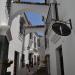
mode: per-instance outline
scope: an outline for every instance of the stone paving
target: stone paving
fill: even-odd
[[[48,73],[46,67],[41,67],[32,75],[48,75]]]
[[[19,69],[19,71],[17,75],[48,75],[47,68],[44,66],[38,67],[40,66],[35,66],[31,68],[30,66],[30,72],[26,67]]]
[[[48,72],[46,67],[44,66],[39,67],[39,69],[37,66],[33,66],[35,67],[31,68],[29,73],[27,74],[30,75],[48,75]]]

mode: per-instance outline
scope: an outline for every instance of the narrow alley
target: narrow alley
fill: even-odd
[[[0,75],[75,75],[75,7],[75,0],[0,0]]]

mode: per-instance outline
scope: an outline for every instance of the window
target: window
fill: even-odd
[[[23,17],[20,17],[20,34],[23,34],[24,29],[23,26],[25,22]]]
[[[40,63],[40,56],[38,56],[37,59],[37,65],[41,64]]]
[[[20,34],[23,34],[23,25],[20,24]]]
[[[25,62],[24,64],[25,61],[24,58],[25,58],[24,54],[22,54],[21,62],[21,66],[24,67],[25,66]]]
[[[34,55],[34,65],[36,65],[36,55]]]
[[[34,37],[34,46],[36,49],[36,37]]]
[[[33,66],[33,56],[32,58],[33,54],[34,53],[29,53],[29,65],[32,66]]]
[[[40,47],[40,39],[37,39],[38,43],[38,47]]]
[[[17,75],[17,71],[19,64],[19,52],[15,51],[14,56],[14,75]]]
[[[32,33],[30,33],[30,39],[32,39]]]
[[[49,38],[48,40],[47,36],[45,36],[45,48],[48,48],[49,46]]]

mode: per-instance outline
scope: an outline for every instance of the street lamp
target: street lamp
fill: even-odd
[[[53,25],[52,25],[52,28],[55,33],[62,36],[67,36],[71,34],[71,29],[72,29],[72,22],[71,22],[71,19],[68,20],[68,21],[61,21],[61,20],[59,20],[58,9],[57,5],[58,5],[57,1],[55,0],[55,3],[54,3],[54,10],[55,10],[55,19],[53,19],[54,21]],[[69,27],[68,24],[71,26]],[[68,22],[69,22],[69,23]]]
[[[72,25],[71,20],[72,19],[67,20],[69,21],[69,23],[65,22],[61,21],[63,22],[59,21],[56,21],[52,26],[53,31],[57,34],[63,36],[67,36],[71,34]],[[70,24],[70,27],[67,25]]]

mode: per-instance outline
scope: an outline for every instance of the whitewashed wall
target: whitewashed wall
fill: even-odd
[[[40,39],[40,48],[38,49],[40,56],[40,60],[43,61],[45,57],[45,44],[44,37],[39,37]]]
[[[8,19],[7,15],[6,4],[7,0],[0,0],[0,26],[5,25],[5,26],[8,25]]]
[[[11,28],[12,40],[9,45],[9,52],[8,56],[9,60],[13,60],[14,62],[14,52],[17,51],[21,53],[22,47],[22,42],[18,39],[19,37],[19,25],[20,27],[19,23],[20,15],[13,20]],[[11,75],[13,75],[14,63],[13,61],[13,65],[12,63],[11,67],[8,68],[8,71],[11,71]],[[21,54],[20,55],[21,57]]]
[[[61,45],[62,45],[63,58],[64,66],[64,71],[65,75],[75,75],[75,57],[74,59],[75,55],[75,15],[74,17],[75,13],[75,7],[74,9],[75,5],[74,2],[75,4],[75,0],[57,0],[58,3],[60,3],[60,5],[58,5],[59,11],[59,17],[61,20],[65,20],[65,21],[71,18],[72,22],[72,25],[73,27],[71,35],[67,36],[69,37],[64,36],[66,37],[61,37],[61,39],[55,44],[51,42],[51,37],[52,37],[54,33],[53,32],[50,34],[48,35],[50,35],[49,40],[50,45],[49,43],[50,51],[49,49],[50,55],[50,66],[51,70],[50,68],[51,72],[50,70],[51,74],[52,75],[57,75],[57,71],[56,56],[56,48]]]
[[[24,53],[25,55],[25,64],[28,64],[29,62],[28,53],[29,55],[29,50],[27,48],[29,44],[30,35],[28,33],[25,37],[25,47],[24,45],[25,49]]]
[[[19,52],[19,64],[18,68],[20,65],[21,56],[22,48],[22,40],[19,39],[19,30],[20,24],[19,23],[20,15],[14,19],[12,23],[11,28],[12,40],[9,45],[9,52],[8,56],[9,60],[13,60],[14,61],[14,56],[14,52],[17,51]],[[29,63],[28,58],[28,52],[27,48],[29,43],[29,35],[28,33],[25,37],[25,41],[24,45],[25,43],[24,48],[25,60],[25,64]],[[7,70],[11,72],[11,75],[13,75],[14,67],[14,62],[13,63],[11,66],[12,67],[7,68],[9,69]]]

